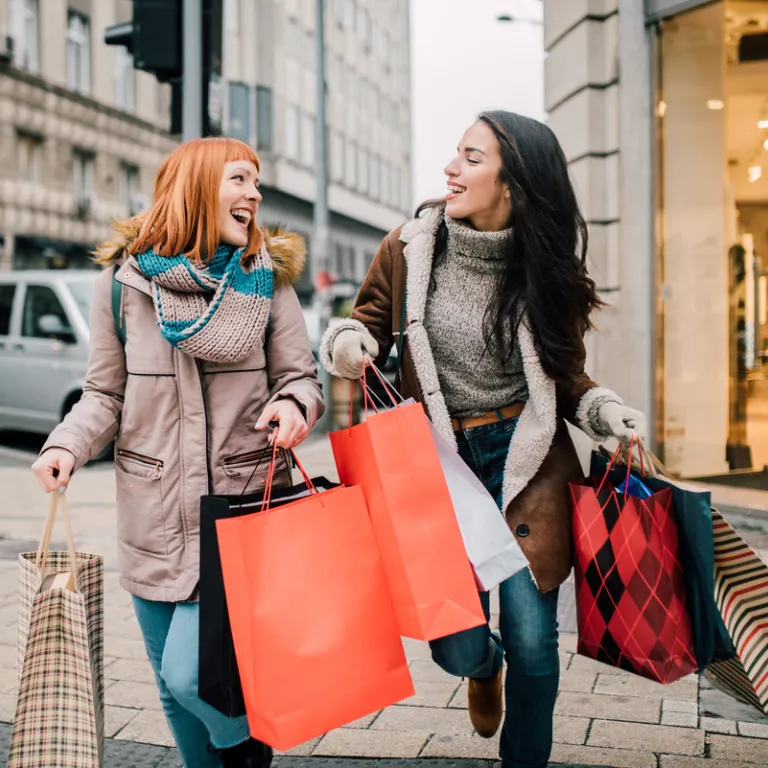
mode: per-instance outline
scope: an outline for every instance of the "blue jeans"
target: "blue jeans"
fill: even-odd
[[[553,716],[559,681],[559,665],[557,619],[557,590],[541,594],[532,580],[527,568],[499,585],[500,618],[500,638],[485,625],[430,642],[433,658],[440,667],[452,675],[477,679],[490,678],[499,672],[505,654],[507,662],[505,689],[506,712],[501,734],[500,753],[503,768],[546,768],[552,749]],[[516,418],[456,433],[460,455],[494,497],[501,509],[504,470],[510,442],[517,423]],[[480,594],[486,617],[490,617],[488,592]]]
[[[162,706],[185,768],[221,768],[222,764],[219,756],[209,750],[209,745],[216,749],[227,749],[248,740],[250,733],[246,717],[230,718],[198,698],[199,607],[198,603],[176,603],[149,601],[133,596],[134,608],[159,690]]]

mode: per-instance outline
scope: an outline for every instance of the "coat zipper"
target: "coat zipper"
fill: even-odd
[[[224,458],[223,463],[225,466],[229,466],[237,464],[245,464],[252,460],[259,458],[264,458],[268,455],[268,451],[260,450],[262,451],[252,451],[231,456]]]
[[[144,465],[153,467],[156,471],[160,471],[164,465],[163,461],[148,456],[124,449],[118,449],[117,454],[118,456],[133,460]]]
[[[208,419],[205,398],[204,377],[202,369],[202,364],[199,359],[195,359],[195,362],[199,377],[200,384],[201,400],[203,409],[204,421],[204,434],[205,446],[206,468],[208,484],[208,494],[213,493],[213,477],[211,468],[208,435]]]

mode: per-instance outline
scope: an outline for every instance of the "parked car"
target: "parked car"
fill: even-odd
[[[55,427],[81,396],[89,349],[89,318],[93,284],[99,273],[95,270],[66,270],[22,271],[0,272],[0,429],[22,431],[46,435]]]

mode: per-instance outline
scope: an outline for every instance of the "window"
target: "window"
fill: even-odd
[[[53,315],[59,319],[61,329],[71,333],[69,320],[58,298],[53,289],[47,286],[29,285],[26,290],[22,323],[22,336],[30,338],[49,338],[54,335],[40,327],[40,320],[45,316]]]
[[[264,86],[257,86],[256,91],[256,114],[257,146],[259,150],[272,151],[273,147],[273,117],[272,94],[271,88]]]
[[[357,170],[356,166],[357,162],[357,148],[355,142],[351,141],[348,141],[346,147],[345,170],[345,185],[350,188],[355,188],[357,181]]]
[[[358,186],[360,191],[364,193],[368,193],[369,183],[369,154],[367,150],[360,146],[358,153]]]
[[[132,111],[135,106],[135,79],[134,60],[132,55],[124,47],[120,46],[114,49],[115,75],[114,79],[115,85],[115,104],[117,108],[126,111]]]
[[[39,182],[41,174],[40,172],[42,149],[42,141],[39,137],[21,132],[17,132],[17,141],[18,178],[25,181],[34,182]]]
[[[90,23],[87,17],[71,11],[68,17],[67,42],[67,69],[68,87],[74,91],[86,94],[90,92],[91,80],[90,39]]]
[[[378,157],[372,155],[370,166],[370,174],[369,193],[372,198],[378,199],[380,195],[380,169],[381,163]]]
[[[309,167],[313,167],[315,163],[315,120],[313,116],[306,114],[302,114],[301,141],[301,163]]]
[[[356,7],[355,0],[346,0],[345,11],[345,25],[347,29],[354,30],[356,25]]]
[[[93,188],[93,154],[80,150],[74,150],[73,155],[74,162],[73,167],[73,187],[78,201],[91,199]]]
[[[67,282],[69,292],[75,301],[82,317],[88,325],[90,322],[90,313],[93,290],[93,282]]]
[[[250,90],[247,84],[236,82],[229,82],[229,117],[228,134],[241,141],[250,144],[251,131],[250,118]]]
[[[133,215],[139,211],[133,209],[139,204],[138,197],[140,190],[140,171],[138,167],[127,163],[121,163],[120,171],[119,188],[120,202],[129,209],[129,215]]]
[[[363,45],[364,50],[366,53],[370,53],[372,46],[372,29],[371,18],[366,8],[361,8],[358,14],[358,29]]]
[[[10,326],[16,285],[0,285],[0,336],[7,336],[10,332]]]
[[[344,180],[344,140],[342,135],[336,131],[332,131],[330,138],[330,158],[331,176],[334,181],[341,182]]]
[[[16,66],[34,72],[38,71],[38,0],[11,0],[11,21],[15,46],[14,51],[14,62]]]
[[[380,192],[380,200],[387,205],[390,203],[390,168],[387,162],[382,162],[381,165]]]
[[[287,104],[285,112],[285,156],[290,159],[298,160],[299,156],[299,110],[298,106],[291,104]]]

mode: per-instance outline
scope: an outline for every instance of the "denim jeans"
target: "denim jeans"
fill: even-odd
[[[559,680],[559,665],[557,619],[557,590],[541,594],[533,582],[527,568],[499,585],[500,638],[485,625],[430,642],[433,659],[444,671],[457,676],[479,679],[493,677],[501,667],[504,654],[507,661],[505,684],[505,714],[500,743],[501,768],[545,768],[552,750],[553,715]],[[494,497],[501,509],[503,479],[508,449],[518,419],[511,419],[456,433],[460,455]],[[486,616],[490,617],[488,593],[480,593]]]
[[[153,669],[163,709],[183,762],[184,768],[222,768],[221,759],[209,750],[209,744],[216,749],[230,748],[247,740],[250,734],[246,717],[230,718],[198,698],[199,605],[195,603],[176,603],[149,601],[133,596],[134,608],[143,636],[149,659]]]

